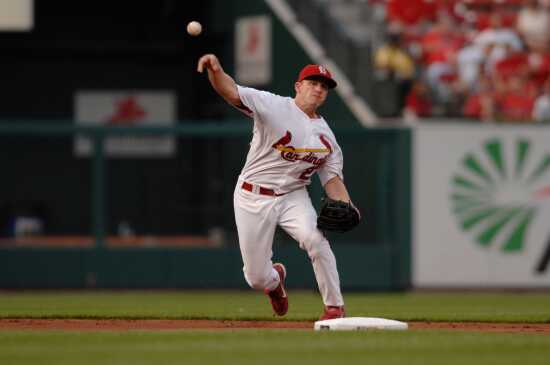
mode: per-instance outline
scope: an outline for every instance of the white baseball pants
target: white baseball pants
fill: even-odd
[[[306,251],[311,260],[317,282],[324,304],[332,306],[344,306],[344,301],[341,292],[338,272],[335,257],[326,238],[316,226],[317,215],[306,189],[300,189],[281,196],[269,196],[247,191],[241,188],[242,181],[239,181],[234,193],[234,208],[239,240],[240,249],[244,265],[243,270],[246,281],[252,288],[260,290],[266,289],[271,290],[275,289],[279,283],[279,276],[272,266],[272,248],[275,230],[277,225],[281,226],[285,231],[299,243],[299,247]]]

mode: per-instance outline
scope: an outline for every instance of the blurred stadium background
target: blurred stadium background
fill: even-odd
[[[550,284],[547,267],[550,260],[550,127],[545,122],[550,121],[550,1],[508,0],[204,0],[198,3],[172,0],[92,1],[0,0],[0,80],[0,162],[0,288],[244,288],[232,206],[233,186],[244,162],[251,134],[250,124],[212,91],[204,76],[196,72],[196,62],[202,53],[216,53],[239,83],[292,96],[296,73],[307,63],[323,63],[333,71],[341,86],[322,109],[344,148],[346,180],[354,200],[364,213],[364,223],[350,234],[330,237],[338,261],[344,290],[403,290],[413,288],[547,288]],[[276,233],[275,258],[289,265],[289,287],[313,288],[315,283],[307,257],[282,231]],[[184,28],[191,19],[201,21],[204,31],[200,37],[188,37]],[[318,180],[309,189],[316,203],[322,195]]]

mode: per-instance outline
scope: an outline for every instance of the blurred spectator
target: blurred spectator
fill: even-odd
[[[403,111],[403,119],[408,123],[417,121],[420,118],[426,118],[432,116],[432,104],[429,95],[429,90],[425,83],[422,80],[418,79],[413,82],[411,89],[406,98],[405,107]]]
[[[532,80],[539,88],[543,88],[546,81],[550,76],[550,52],[542,52],[534,51],[528,54],[527,61],[528,71]]]
[[[405,98],[403,116],[409,120],[438,116],[463,116],[483,121],[530,122],[536,115],[539,120],[550,103],[550,87],[545,83],[550,77],[550,0],[474,0],[470,1],[454,0],[386,0],[387,16],[389,27],[399,24],[403,41],[392,39],[375,53],[375,63],[378,79],[392,79],[399,83],[405,73],[399,71],[414,69],[414,84]],[[399,66],[394,65],[404,54],[408,59]],[[414,66],[407,65],[411,57]],[[393,54],[397,48],[403,53]]]
[[[494,121],[495,98],[493,86],[490,78],[486,75],[481,75],[478,85],[477,90],[471,93],[468,93],[463,108],[463,115],[468,118],[477,119],[484,121]]]
[[[400,32],[396,31],[388,33],[387,42],[375,51],[375,64],[377,76],[381,79],[392,78],[399,80],[410,80],[414,77],[415,67],[414,62],[410,55],[405,50],[402,45]]]
[[[391,29],[388,35],[386,43],[376,50],[374,57],[375,73],[376,79],[384,81],[390,80],[396,84],[398,88],[399,106],[399,111],[403,108],[406,96],[410,88],[411,81],[415,75],[415,65],[411,56],[406,52],[402,46],[402,40],[400,32],[396,29]]]
[[[503,25],[503,15],[498,11],[491,14],[489,27],[482,31],[474,38],[473,43],[485,49],[489,49],[487,63],[488,69],[491,73],[494,64],[505,57],[510,53],[520,51],[522,48],[522,43],[520,38],[514,30]]]
[[[528,61],[529,57],[529,54],[525,52],[518,52],[510,54],[496,62],[493,68],[493,75],[497,78],[503,79],[505,82],[511,75],[519,75],[526,79],[529,77],[529,65]]]
[[[550,16],[548,12],[543,9],[538,0],[528,0],[528,3],[520,10],[517,18],[516,27],[528,48],[539,51],[547,51],[550,39],[549,30],[550,32]]]
[[[454,19],[447,14],[443,12],[438,14],[437,21],[434,25],[424,36],[421,41],[423,53],[423,61],[426,67],[426,78],[431,91],[434,93],[435,101],[439,103],[447,103],[451,101],[452,95],[452,91],[449,85],[448,81],[456,75],[456,61],[457,53],[463,46],[465,42],[465,38],[456,29]]]
[[[470,44],[458,51],[457,58],[457,68],[458,76],[462,91],[466,93],[476,88],[477,86],[479,74],[484,71],[484,64],[487,54],[490,50],[489,46],[485,48],[475,44]]]
[[[550,78],[548,78],[544,84],[543,92],[535,101],[533,109],[533,114],[532,116],[535,121],[540,122],[550,122]]]
[[[531,122],[533,106],[539,89],[535,76],[543,64],[541,57],[535,54],[526,52],[518,52],[512,54],[496,63],[493,78],[493,82],[497,91],[497,112],[499,120],[510,122]]]
[[[391,22],[396,23],[404,27],[416,25],[424,21],[434,21],[437,9],[437,5],[435,1],[425,0],[388,0],[386,11],[388,20]]]
[[[512,74],[506,79],[504,91],[498,96],[497,101],[498,116],[500,120],[507,122],[530,122],[536,95],[536,89],[533,83],[529,82],[522,74]]]
[[[455,22],[460,23],[465,22],[465,8],[462,0],[431,0],[436,2],[437,8],[437,12],[442,12],[452,17]]]

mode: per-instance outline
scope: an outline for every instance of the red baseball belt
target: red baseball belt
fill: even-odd
[[[285,194],[286,193],[279,194],[275,193],[275,191],[271,189],[265,188],[261,186],[260,186],[255,185],[258,187],[257,193],[262,194],[260,195],[275,196],[280,196]],[[254,190],[254,185],[245,181],[241,186],[242,189],[252,192],[256,192]]]

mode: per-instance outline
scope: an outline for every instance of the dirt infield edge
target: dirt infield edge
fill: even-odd
[[[133,320],[111,319],[0,319],[0,330],[55,330],[78,331],[119,331],[142,330],[196,330],[200,329],[217,330],[248,329],[313,329],[315,322],[303,321],[244,321],[222,320]],[[486,332],[533,333],[540,333],[550,335],[550,324],[524,323],[496,323],[474,322],[408,322],[410,329],[415,330],[437,329],[446,330],[458,330]]]

